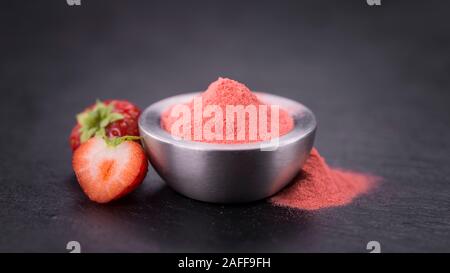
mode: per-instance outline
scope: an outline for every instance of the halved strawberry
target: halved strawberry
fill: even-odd
[[[140,137],[126,136],[109,139],[105,137],[96,136],[79,146],[73,154],[72,165],[79,183],[82,189],[91,200],[100,203],[106,203],[119,198],[134,190],[144,179],[148,169],[148,162],[144,151],[139,143],[135,142]]]
[[[70,143],[73,151],[77,149],[79,145],[96,135],[111,137],[130,136],[139,136],[138,124],[138,120],[140,113],[140,109],[130,102],[123,100],[105,100],[104,102],[100,101],[84,110],[83,112],[77,115],[77,123],[72,130],[70,137]]]

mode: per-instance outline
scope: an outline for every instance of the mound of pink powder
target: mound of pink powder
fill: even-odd
[[[259,99],[248,87],[241,83],[231,79],[219,77],[216,81],[211,83],[205,92],[199,95],[202,99],[203,107],[210,105],[216,105],[222,108],[223,113],[225,113],[227,105],[240,105],[244,106],[253,105],[257,107],[260,105],[268,105],[259,100]],[[234,140],[228,140],[225,138],[226,134],[225,130],[226,126],[226,117],[225,114],[223,116],[223,139],[221,140],[216,139],[210,140],[203,139],[198,141],[204,142],[226,144],[234,144],[254,142],[259,142],[265,139],[258,133],[257,138],[252,140],[249,136],[249,120],[248,115],[245,116],[246,122],[245,139],[240,141],[237,136],[238,132],[237,123],[234,123]],[[294,123],[292,117],[285,110],[281,109],[279,111],[279,136],[285,135],[293,129]],[[161,127],[168,132],[172,133],[171,129],[173,124],[177,121],[178,117],[172,117],[171,114],[172,106],[163,113],[161,120]],[[267,106],[267,123],[268,131],[270,131],[271,125],[271,108]],[[194,116],[194,103],[193,100],[186,104],[190,109],[192,120]],[[193,126],[203,126],[204,124],[209,118],[203,118],[202,124],[198,124],[192,121]],[[191,139],[195,141],[194,136],[194,130],[192,127],[191,132]],[[182,138],[181,134],[176,136]]]
[[[268,200],[276,205],[307,210],[314,210],[324,208],[340,206],[348,204],[355,198],[368,192],[373,186],[377,178],[365,174],[337,169],[330,168],[314,147],[309,157],[302,170],[299,174],[289,186]]]

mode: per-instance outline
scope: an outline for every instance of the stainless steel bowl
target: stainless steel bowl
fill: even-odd
[[[291,113],[295,123],[294,130],[279,138],[279,146],[276,150],[262,151],[260,143],[242,144],[213,144],[176,139],[160,127],[160,116],[169,106],[190,101],[197,93],[189,93],[168,98],[155,103],[146,108],[139,119],[139,127],[144,147],[154,168],[170,187],[181,194],[197,200],[216,203],[237,203],[254,201],[268,197],[276,193],[288,184],[298,172],[308,157],[313,145],[316,128],[316,120],[313,113],[305,106],[295,101],[278,96],[264,93],[256,93],[264,103],[277,105]]]

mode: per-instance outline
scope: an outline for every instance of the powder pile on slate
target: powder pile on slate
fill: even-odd
[[[324,159],[320,155],[314,147],[311,152],[310,156],[299,174],[289,186],[271,198],[269,201],[276,205],[307,210],[313,210],[344,205],[349,204],[352,200],[361,195],[368,192],[374,184],[376,178],[372,176],[355,172],[332,168],[328,166]]]

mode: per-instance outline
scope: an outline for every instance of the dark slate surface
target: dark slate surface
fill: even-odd
[[[385,252],[450,251],[450,149],[449,145],[450,133],[450,36],[449,5],[444,1],[382,1],[381,7],[369,7],[364,0],[344,1],[95,1],[82,0],[81,7],[69,7],[62,1],[5,1],[0,8],[0,91],[2,95],[0,129],[0,252],[64,252],[67,241],[79,240],[83,251],[164,252],[183,251],[366,252],[367,241],[378,240]],[[87,200],[80,190],[71,168],[71,154],[67,139],[74,122],[74,115],[97,98],[126,98],[143,107],[167,96],[203,89],[218,76],[227,76],[246,83],[252,89],[275,93],[303,102],[316,112],[319,123],[316,146],[332,165],[353,170],[368,172],[385,178],[377,190],[348,206],[312,212],[277,208],[265,202],[230,206],[211,205],[184,198],[165,186],[152,169],[142,186],[127,198],[109,205],[97,205]]]

